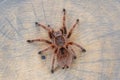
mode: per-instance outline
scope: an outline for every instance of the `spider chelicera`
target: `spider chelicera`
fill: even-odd
[[[50,46],[38,52],[38,54],[41,54],[50,49],[54,49],[53,58],[52,62],[51,73],[54,73],[54,68],[55,70],[54,65],[55,59],[57,59],[57,61],[58,65],[64,69],[65,68],[69,68],[69,67],[71,64],[74,58],[75,59],[76,59],[76,55],[74,50],[72,49],[71,45],[74,45],[80,48],[82,52],[86,52],[86,50],[80,45],[76,43],[69,40],[74,29],[79,22],[79,19],[76,20],[76,21],[69,31],[67,31],[66,26],[66,11],[67,10],[63,9],[63,17],[62,28],[61,26],[60,30],[56,31],[54,31],[54,29],[49,26],[51,25],[46,26],[41,24],[37,22],[35,22],[36,27],[37,26],[40,26],[46,30],[48,31],[48,33],[50,40],[42,39],[38,39],[28,40],[26,41],[30,43],[34,42],[38,42],[36,41],[40,42],[44,42],[50,45]]]

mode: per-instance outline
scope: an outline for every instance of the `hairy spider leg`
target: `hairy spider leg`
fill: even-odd
[[[50,45],[50,46],[38,52],[38,54],[41,54],[46,51],[50,49],[56,47],[54,45]]]
[[[53,54],[52,65],[51,73],[54,73],[54,66],[55,58],[55,54]]]
[[[40,26],[45,29],[45,30],[50,31],[50,27],[43,25],[37,22],[35,22],[36,27],[37,26]]]
[[[77,19],[75,23],[71,28],[67,36],[67,38],[71,38],[70,37],[74,29],[79,22],[79,19]]]
[[[51,25],[45,26],[37,22],[34,23],[38,26],[42,26],[41,27],[48,31],[49,38],[52,39],[53,37],[52,32],[54,32],[54,30],[49,26]]]
[[[77,58],[76,55],[76,54],[72,47],[70,47],[70,48],[72,52],[74,60],[75,59]]]
[[[63,25],[61,29],[59,29],[63,32],[62,33],[66,35],[67,34],[66,23],[66,11],[67,10],[63,9]]]
[[[81,52],[86,52],[86,49],[85,49],[80,45],[76,43],[72,42],[67,43],[67,46],[72,45],[74,45],[78,47],[83,51]]]
[[[28,40],[26,41],[30,43],[35,42],[44,42],[50,44],[52,44],[52,42],[44,39],[35,39],[31,40]]]
[[[53,55],[52,64],[51,73],[54,73],[54,66],[55,60],[55,56],[58,52],[58,48],[56,48]]]

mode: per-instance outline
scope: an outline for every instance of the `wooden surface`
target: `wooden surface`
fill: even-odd
[[[62,0],[8,0],[1,0],[0,3],[0,80],[120,80],[120,1],[118,0]],[[79,18],[80,22],[79,26],[75,29],[74,33],[71,38],[71,41],[75,41],[75,42],[80,44],[85,47],[87,51],[85,54],[80,52],[79,48],[74,47],[74,51],[75,50],[77,55],[77,59],[73,61],[72,65],[69,69],[63,70],[59,68],[56,70],[54,74],[50,74],[51,64],[51,60],[53,51],[51,49],[42,55],[46,56],[46,60],[42,60],[40,55],[36,54],[49,45],[42,43],[36,43],[30,44],[26,43],[26,40],[29,39],[41,38],[48,39],[48,37],[46,33],[46,31],[41,28],[37,27],[35,27],[34,22],[37,21],[42,23],[46,25],[50,24],[51,26],[57,30],[61,27],[62,23],[61,24],[62,18],[62,9],[66,7],[67,13],[67,28],[70,29],[70,28],[77,18]]]

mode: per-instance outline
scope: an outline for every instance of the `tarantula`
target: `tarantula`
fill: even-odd
[[[69,41],[69,37],[70,38],[73,31],[76,26],[79,22],[79,19],[76,20],[76,21],[69,31],[69,32],[67,31],[66,26],[66,11],[67,10],[63,9],[63,17],[62,28],[61,26],[60,30],[56,31],[54,31],[54,29],[49,26],[51,25],[46,26],[41,24],[37,22],[35,22],[36,27],[37,26],[40,26],[46,30],[48,31],[48,36],[49,34],[50,41],[45,39],[38,39],[28,40],[26,41],[30,43],[38,41],[43,42],[44,42],[50,45],[50,46],[45,49],[42,50],[37,53],[40,54],[41,54],[46,51],[50,49],[54,49],[52,64],[51,73],[54,73],[54,63],[56,58],[57,60],[58,65],[64,69],[65,68],[69,68],[69,67],[71,64],[74,58],[75,59],[76,59],[76,55],[74,50],[72,49],[70,45],[74,45],[78,47],[83,51],[81,52],[86,52],[86,50],[80,45],[71,41]]]

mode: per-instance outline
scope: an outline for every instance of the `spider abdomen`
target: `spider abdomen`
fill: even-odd
[[[61,54],[64,54],[65,49],[63,47],[61,48],[60,49]]]
[[[60,48],[59,53],[57,55],[57,61],[59,66],[64,67],[70,66],[72,62],[73,56],[72,54],[68,52],[65,48]]]
[[[63,36],[59,36],[55,38],[55,44],[58,46],[63,46],[65,44],[65,40]]]

